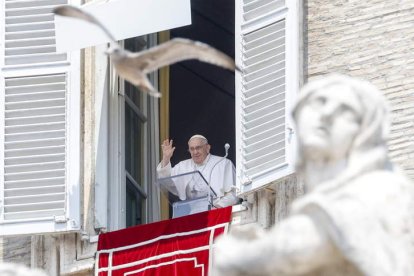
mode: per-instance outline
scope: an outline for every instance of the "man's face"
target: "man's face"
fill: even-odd
[[[200,138],[193,138],[195,139],[191,139],[188,143],[189,151],[191,155],[191,157],[196,164],[202,164],[203,162],[206,158],[209,153],[210,149],[210,145],[207,144],[206,141]]]
[[[353,93],[349,91],[350,88],[337,85],[333,85],[311,95],[300,111],[297,117],[297,124],[300,143],[305,154],[310,158],[320,158],[332,160],[338,160],[346,157],[360,128],[360,113],[362,108],[360,102]]]

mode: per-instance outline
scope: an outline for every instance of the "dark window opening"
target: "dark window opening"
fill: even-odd
[[[186,61],[170,66],[170,138],[174,140],[176,148],[172,161],[173,165],[182,160],[190,158],[187,149],[187,140],[194,134],[202,134],[206,136],[212,146],[211,153],[220,156],[224,155],[224,144],[228,142],[231,146],[228,158],[235,162],[235,79],[233,72],[208,64],[195,61]],[[192,0],[192,25],[171,30],[171,38],[178,37],[188,38],[206,43],[224,52],[234,58],[235,45],[234,38],[234,0]]]

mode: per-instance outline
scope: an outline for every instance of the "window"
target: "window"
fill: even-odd
[[[129,83],[124,81],[123,84],[125,93],[124,98],[125,101],[124,106],[125,113],[124,117],[125,145],[125,174],[126,196],[126,227],[144,223],[146,219],[145,212],[145,202],[148,196],[144,177],[145,165],[145,137],[147,132],[146,127],[147,116],[141,111],[143,108],[144,95],[135,87]],[[125,42],[125,48],[132,51],[136,51],[135,46],[136,39],[127,39]]]
[[[151,222],[159,219],[159,205],[158,194],[155,190],[154,186],[157,155],[158,140],[158,104],[157,99],[150,97],[126,81],[116,77],[118,90],[116,100],[116,115],[118,118],[116,127],[117,131],[111,136],[117,139],[118,164],[116,172],[117,177],[116,184],[111,188],[116,191],[110,195],[119,194],[117,198],[111,197],[112,206],[118,206],[110,211],[112,224],[111,230],[122,228],[145,223]],[[147,47],[156,43],[156,35],[148,35],[124,40],[123,44],[125,48],[133,52],[141,50],[143,46]],[[152,74],[150,78],[156,88],[157,86],[157,74]]]
[[[0,52],[0,68],[2,72],[0,79],[0,111],[0,179],[0,235],[10,235],[77,230],[80,229],[79,195],[80,133],[80,104],[79,51],[70,53],[57,53],[55,47],[55,37],[53,16],[50,10],[55,6],[62,4],[62,1],[53,0],[48,2],[31,0],[27,1],[12,1],[6,0],[0,8],[1,35]]]
[[[170,104],[169,108],[170,134],[177,148],[172,159],[174,164],[190,156],[180,149],[185,148],[188,138],[195,133],[205,134],[212,145],[212,154],[223,155],[223,145],[228,142],[231,146],[229,158],[236,161],[237,183],[241,193],[253,191],[294,172],[295,142],[293,126],[290,120],[290,113],[299,85],[299,17],[297,0],[263,0],[257,1],[245,0],[225,1],[218,0],[202,1],[192,0],[193,24],[189,27],[171,30],[171,37],[186,37],[205,42],[232,56],[234,51],[237,65],[242,68],[242,73],[236,73],[235,77],[231,72],[215,67],[189,61],[176,64],[170,67]],[[235,20],[231,21],[234,14]]]
[[[290,120],[291,107],[297,93],[299,81],[298,60],[298,1],[271,0],[259,1],[236,0],[236,62],[241,66],[243,74],[236,74],[236,122],[237,174],[241,191],[243,193],[257,189],[264,185],[293,173],[295,149],[293,126]]]

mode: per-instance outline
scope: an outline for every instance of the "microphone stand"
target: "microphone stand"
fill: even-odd
[[[230,147],[230,146],[227,142],[224,146],[225,150],[225,154],[220,160],[215,163],[210,172],[208,184],[209,189],[208,190],[208,196],[210,200],[211,204],[209,205],[208,209],[211,210],[211,206],[213,206],[213,200],[211,198],[211,189],[212,191],[211,184],[211,179],[212,173],[214,169],[217,165],[218,164],[224,160],[225,160],[228,155],[228,151]],[[216,196],[217,198],[217,194],[213,191]]]

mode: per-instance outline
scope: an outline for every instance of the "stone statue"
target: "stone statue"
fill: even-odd
[[[386,143],[388,128],[388,110],[384,98],[376,88],[367,82],[340,75],[330,75],[324,78],[310,82],[303,89],[293,113],[298,135],[298,156],[297,171],[304,181],[305,187],[305,196],[293,202],[290,215],[269,231],[261,233],[253,229],[234,231],[218,240],[214,258],[214,276],[225,275],[368,275],[374,276],[391,275],[395,276],[414,275],[414,185],[406,179],[398,169],[389,162]]]

